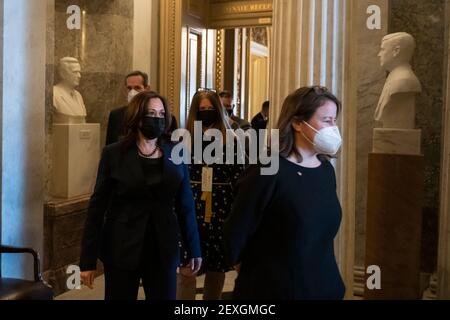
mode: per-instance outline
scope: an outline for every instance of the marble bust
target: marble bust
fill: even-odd
[[[80,93],[75,88],[79,86],[81,77],[81,68],[77,58],[66,57],[59,60],[58,70],[61,81],[54,86],[53,94],[53,105],[54,107],[53,124],[81,124],[85,123],[85,119],[87,114],[83,99]]]
[[[415,48],[415,40],[409,33],[401,32],[387,35],[383,38],[379,55],[381,67],[389,73],[376,109],[375,116],[375,120],[381,122],[383,128],[408,129],[415,129],[415,101],[416,95],[422,91],[421,83],[413,71],[410,62],[413,56]]]

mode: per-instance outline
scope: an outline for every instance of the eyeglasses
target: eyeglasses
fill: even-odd
[[[317,85],[315,86],[306,87],[302,88],[303,92],[302,91],[301,96],[303,99],[310,95],[313,92],[317,95],[321,96],[322,95],[332,94],[331,93],[326,87]]]
[[[316,86],[318,85],[309,87],[308,93],[307,94],[311,93],[313,91],[317,94],[329,93],[330,92],[327,87],[321,86]]]
[[[199,88],[198,87],[197,92],[210,92],[217,93],[217,90],[209,88]]]

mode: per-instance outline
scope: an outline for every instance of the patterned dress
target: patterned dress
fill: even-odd
[[[200,237],[203,260],[201,274],[208,271],[219,272],[226,272],[231,270],[225,261],[222,235],[224,222],[230,213],[233,200],[233,188],[237,180],[245,169],[244,165],[235,164],[231,165],[227,164],[213,164],[208,167],[213,169],[213,184],[211,196],[209,200],[205,199],[205,195],[202,191],[202,171],[206,164],[192,164],[189,166],[191,178],[191,182],[196,206],[196,213]],[[209,215],[207,211],[208,206],[207,201],[211,201],[211,211]]]

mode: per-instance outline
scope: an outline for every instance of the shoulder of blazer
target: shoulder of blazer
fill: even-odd
[[[258,164],[254,164],[248,166],[242,173],[237,181],[236,186],[238,188],[243,185],[247,185],[250,191],[253,188],[257,188],[269,185],[276,185],[278,181],[280,170],[278,170],[276,174],[272,175],[266,175],[262,174],[262,168],[268,168],[269,165]],[[281,168],[281,163],[280,166]]]
[[[171,158],[172,149],[177,145],[181,143],[182,142],[173,142],[169,140],[170,141],[166,141],[161,144],[161,148],[162,148],[167,158]]]
[[[163,150],[164,154],[164,158],[169,162],[171,167],[176,168],[178,168],[175,170],[179,170],[183,171],[186,164],[180,163],[182,164],[175,164],[172,158],[172,152],[173,148],[181,143],[182,142],[173,143],[175,142],[169,142],[162,144],[161,147]],[[181,156],[182,157],[183,150],[181,150],[177,156]]]
[[[115,119],[119,119],[124,118],[126,113],[127,107],[128,106],[123,106],[112,110],[110,113],[110,118]]]
[[[109,158],[117,156],[124,152],[121,142],[118,142],[111,144],[104,147],[103,149],[102,156],[105,158]]]

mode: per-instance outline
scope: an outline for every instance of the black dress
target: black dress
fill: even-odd
[[[230,266],[226,263],[223,245],[223,225],[231,210],[231,206],[233,201],[233,190],[234,186],[244,170],[246,166],[237,164],[213,164],[208,166],[204,164],[195,164],[194,159],[191,165],[189,165],[192,189],[195,201],[197,221],[200,236],[202,257],[202,267],[199,273],[200,274],[210,271],[215,272],[226,272],[231,270]],[[202,184],[202,171],[204,167],[210,167],[213,171],[213,187],[211,203],[212,207],[211,217],[208,218],[207,209],[207,200],[203,199]],[[203,150],[210,143],[204,142]],[[237,155],[235,150],[234,158],[236,159]]]
[[[226,252],[230,264],[242,263],[241,270],[236,282],[235,299],[340,299],[344,298],[345,288],[334,255],[333,241],[339,229],[342,214],[336,191],[336,181],[334,169],[328,161],[324,161],[319,168],[305,168],[291,162],[281,157],[279,172],[273,176],[260,176],[260,166],[250,167],[237,185],[237,193],[230,216],[225,223],[224,235]]]

